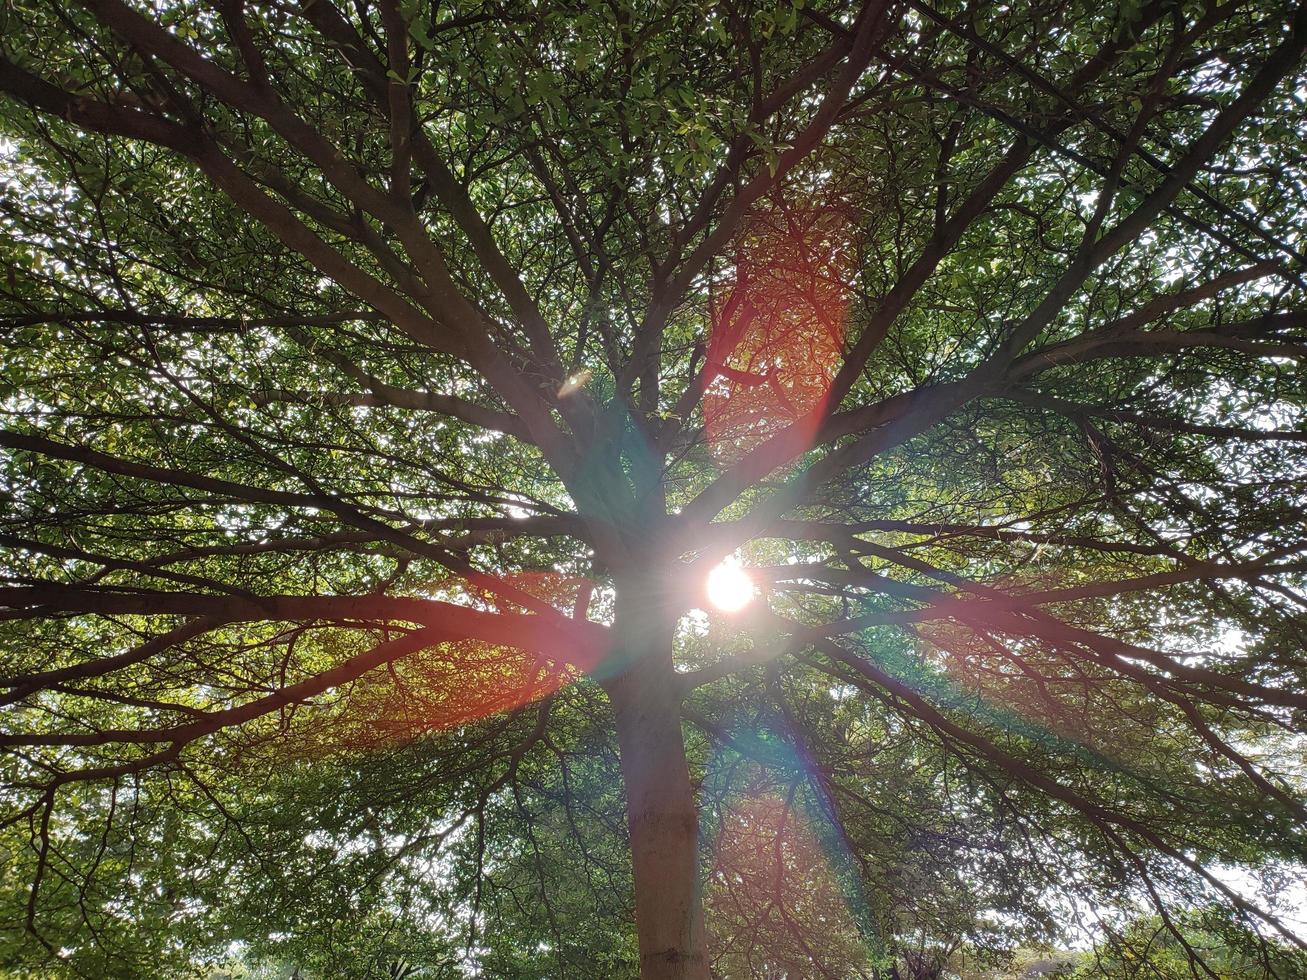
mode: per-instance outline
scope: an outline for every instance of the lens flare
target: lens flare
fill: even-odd
[[[872,905],[862,886],[858,864],[821,787],[823,778],[804,750],[789,740],[782,727],[731,727],[731,740],[710,755],[701,791],[706,802],[705,840],[710,863],[704,891],[711,958],[723,976],[870,976],[871,961],[879,955],[881,943]]]
[[[708,575],[705,586],[708,599],[713,607],[723,612],[732,613],[740,611],[755,599],[756,590],[753,580],[746,571],[736,565],[727,563],[717,566]]]
[[[358,680],[350,691],[349,710],[341,715],[342,735],[354,746],[377,749],[468,724],[531,704],[580,679],[601,660],[605,651],[583,652],[579,658],[571,646],[550,656],[534,650],[538,640],[523,635],[521,648],[512,642],[494,643],[472,640],[445,640],[405,657],[385,670],[374,670]],[[585,602],[591,594],[592,584],[581,578],[550,572],[517,572],[496,576],[494,584],[508,587],[583,620]],[[520,607],[496,594],[487,575],[462,583],[466,591],[503,612],[518,612]]]
[[[706,354],[703,408],[708,447],[719,463],[734,463],[780,431],[796,426],[804,441],[810,440],[844,354],[843,324],[853,277],[853,256],[847,218],[842,207],[795,202],[775,202],[754,210],[738,238],[733,271],[724,279],[725,292],[710,298],[711,328]]]

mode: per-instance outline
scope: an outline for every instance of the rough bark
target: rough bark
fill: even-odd
[[[699,878],[698,815],[685,752],[677,689],[671,656],[671,636],[674,619],[650,603],[648,593],[637,591],[633,600],[619,602],[616,619],[621,642],[614,656],[619,674],[606,684],[615,713],[633,859],[637,927],[643,980],[709,980]]]

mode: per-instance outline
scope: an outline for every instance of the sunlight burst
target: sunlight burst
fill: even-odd
[[[726,563],[715,567],[709,574],[706,581],[706,591],[709,601],[715,608],[724,612],[733,613],[742,609],[752,601],[756,593],[754,582],[746,571],[734,564]]]

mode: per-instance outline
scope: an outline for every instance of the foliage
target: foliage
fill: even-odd
[[[1307,961],[1299,950],[1273,945],[1268,948],[1218,908],[1187,912],[1173,930],[1158,916],[1138,918],[1083,958],[1085,963],[1074,977],[1121,977],[1182,978],[1192,976],[1197,963],[1203,963],[1219,977],[1235,980],[1273,975],[1293,978],[1307,975]]]
[[[963,960],[988,970],[1015,949],[1049,947],[1147,905],[1158,917],[1117,931],[1092,968],[1293,977],[1296,938],[1269,901],[1307,857],[1306,457],[1303,96],[1307,11],[1284,0],[1091,2],[562,2],[14,0],[0,10],[0,937],[0,968],[18,976],[496,976],[938,976]],[[703,608],[706,572],[728,557],[748,569],[759,594],[738,616]]]

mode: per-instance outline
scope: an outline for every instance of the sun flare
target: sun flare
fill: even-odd
[[[731,613],[741,610],[753,600],[756,594],[756,590],[753,580],[745,570],[736,565],[727,563],[718,566],[709,573],[706,582],[706,591],[708,599],[712,606],[721,611]]]

